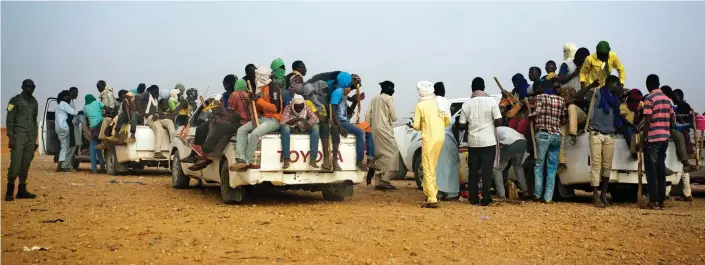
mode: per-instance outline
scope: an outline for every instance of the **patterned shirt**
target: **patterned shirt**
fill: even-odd
[[[567,121],[567,107],[564,99],[556,95],[541,94],[535,97],[536,105],[535,111],[530,116],[535,117],[535,126],[537,130],[544,130],[551,134],[560,135],[560,126]]]
[[[247,91],[234,91],[230,96],[228,102],[227,109],[236,113],[240,118],[240,124],[244,124],[248,121],[252,119],[251,114],[251,105]]]
[[[305,116],[300,118],[302,118],[305,120],[298,122],[292,126],[291,125],[292,129],[296,129],[299,131],[304,131],[302,122],[308,122],[309,127],[319,123],[318,117],[312,109],[308,105],[304,105],[305,109]],[[294,104],[290,104],[285,107],[281,117],[280,124],[286,124],[291,120],[296,117],[294,109]]]
[[[656,142],[667,141],[670,136],[670,126],[673,115],[674,117],[674,112],[671,100],[659,89],[654,90],[645,98],[643,112],[644,116],[648,115],[652,116],[649,125],[647,138],[648,142]]]

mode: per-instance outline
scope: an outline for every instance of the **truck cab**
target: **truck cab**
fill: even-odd
[[[209,183],[219,183],[223,201],[227,204],[242,203],[253,186],[264,185],[280,189],[287,189],[313,191],[322,191],[324,200],[340,201],[353,194],[353,185],[360,183],[367,173],[356,169],[355,137],[351,135],[345,138],[341,138],[340,151],[332,157],[338,160],[342,170],[332,173],[324,172],[320,169],[312,169],[307,166],[310,158],[309,137],[307,133],[291,134],[291,165],[286,171],[282,170],[281,145],[280,137],[278,132],[274,132],[261,137],[254,159],[253,165],[245,171],[232,171],[228,169],[229,165],[235,163],[236,153],[235,147],[236,137],[231,138],[220,158],[216,161],[212,161],[206,168],[196,171],[192,171],[187,168],[194,163],[186,163],[181,160],[194,154],[204,155],[198,146],[193,144],[197,127],[208,122],[207,111],[203,111],[203,106],[199,106],[190,118],[188,126],[182,126],[177,132],[177,136],[172,139],[173,144],[169,157],[172,170],[172,187],[178,189],[188,189],[191,177]],[[320,163],[323,157],[320,149],[317,159]],[[178,135],[181,130],[187,130],[183,138]],[[220,95],[213,95],[211,99],[219,99]]]

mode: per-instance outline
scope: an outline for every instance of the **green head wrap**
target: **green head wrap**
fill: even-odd
[[[285,72],[284,66],[284,62],[281,58],[277,58],[272,62],[270,67],[272,71],[273,78],[273,82],[278,85],[281,90],[286,89]]]
[[[247,82],[243,79],[238,79],[235,83],[235,91],[246,91],[248,90],[247,86]]]
[[[597,46],[596,49],[597,52],[599,53],[608,54],[611,50],[608,42],[606,41],[600,41]]]
[[[91,103],[97,100],[96,99],[92,94],[86,94],[84,98],[85,99],[85,103],[86,105]]]
[[[285,74],[285,69],[283,68],[284,64],[284,61],[280,58],[278,58],[273,61],[272,62],[270,67],[275,78],[274,79],[284,78]]]

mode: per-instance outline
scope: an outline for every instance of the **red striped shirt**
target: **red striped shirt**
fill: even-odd
[[[667,141],[670,137],[670,127],[672,118],[674,115],[674,111],[672,106],[672,102],[659,88],[651,92],[645,99],[644,103],[643,114],[651,116],[651,120],[649,125],[647,138],[648,142],[656,142]]]

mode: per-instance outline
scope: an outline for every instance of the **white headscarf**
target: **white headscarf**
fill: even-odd
[[[571,42],[568,42],[564,44],[563,51],[563,56],[564,60],[568,60],[570,58],[574,58],[578,48],[577,48],[576,44],[575,44]]]
[[[272,81],[270,77],[271,75],[271,71],[269,67],[258,67],[255,72],[256,86],[256,93],[259,94],[263,88],[269,84]]]
[[[436,99],[434,92],[435,91],[432,83],[428,81],[422,81],[417,84],[417,87],[419,95],[419,101],[421,101],[429,99],[434,99],[434,101],[436,101],[439,111],[438,113],[441,118],[445,115],[443,110],[445,109],[445,106],[443,106],[442,102]]]
[[[295,94],[292,100],[292,104],[304,104],[305,102],[305,100],[303,96],[298,94]]]
[[[428,81],[422,81],[417,83],[417,88],[419,95],[419,101],[422,101],[428,99],[432,99],[435,97],[434,92],[434,88],[432,83]]]
[[[169,99],[172,100],[176,101],[178,102],[179,100],[178,95],[182,92],[178,89],[173,89],[170,93],[170,95]]]

